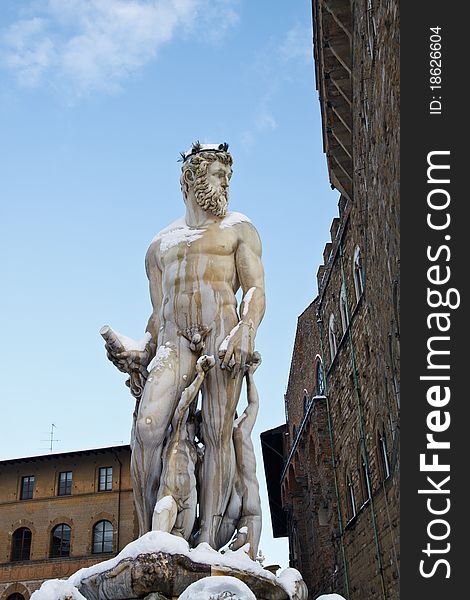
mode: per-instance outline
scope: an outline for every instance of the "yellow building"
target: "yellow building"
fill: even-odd
[[[67,577],[79,569],[113,557],[126,545],[138,536],[130,478],[130,445],[117,446],[6,460],[0,462],[0,600],[29,600],[31,594],[47,579]]]

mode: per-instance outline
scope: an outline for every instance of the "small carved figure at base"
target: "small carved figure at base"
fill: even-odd
[[[197,493],[195,471],[197,459],[197,453],[195,445],[188,432],[189,427],[188,418],[191,403],[195,400],[204,380],[206,373],[216,364],[213,356],[202,355],[196,362],[196,376],[192,383],[184,389],[173,417],[171,434],[164,451],[163,458],[163,467],[161,479],[152,521],[152,530],[163,531],[177,535],[189,540],[195,522],[197,503]]]

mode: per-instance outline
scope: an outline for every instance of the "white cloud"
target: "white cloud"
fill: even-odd
[[[245,147],[251,147],[255,142],[255,137],[254,132],[248,129],[244,131],[243,131],[240,137],[240,144]]]
[[[279,52],[282,60],[286,61],[299,60],[303,62],[313,62],[313,40],[312,27],[296,24],[287,32],[284,39],[279,48]]]
[[[277,126],[276,120],[275,120],[274,116],[265,110],[262,112],[260,112],[256,115],[255,120],[256,127],[258,131],[263,131],[274,130]]]
[[[179,32],[192,32],[209,41],[217,41],[229,29],[238,23],[238,17],[234,7],[238,0],[40,0],[29,5],[30,18],[19,19],[0,33],[0,65],[15,72],[19,84],[33,86],[46,81],[53,85],[70,89],[79,96],[94,90],[115,91],[126,77],[137,71],[156,57],[160,47],[171,40]]]
[[[240,142],[242,146],[247,147],[253,146],[260,134],[262,134],[273,131],[277,128],[277,123],[275,118],[270,109],[270,102],[272,98],[277,92],[279,85],[277,81],[271,81],[267,88],[257,103],[257,107],[253,117],[252,123],[250,127],[243,131],[240,137]]]
[[[214,43],[219,43],[230,29],[238,25],[240,19],[236,10],[239,0],[207,0],[200,2],[196,13],[196,17],[199,22],[201,27],[204,31],[204,35],[207,41]]]
[[[312,64],[312,74],[313,72],[313,39],[312,26],[296,23],[289,28],[281,38],[271,40],[268,45],[251,67],[253,75],[257,81],[263,85],[263,91],[258,101],[250,124],[242,133],[240,137],[240,144],[248,149],[256,143],[261,134],[265,135],[277,128],[277,122],[273,113],[272,105],[279,90],[285,83],[293,78],[297,69],[302,69],[302,78],[304,74],[305,65]]]
[[[252,127],[243,131],[240,137],[240,142],[242,146],[247,147],[253,146],[260,134],[272,131],[277,128],[277,123],[273,115],[264,108],[260,108],[258,112],[254,115]]]
[[[4,36],[4,44],[10,48],[10,52],[6,53],[2,59],[6,67],[16,71],[19,82],[23,85],[28,86],[33,86],[38,82],[44,72],[50,65],[53,61],[54,50],[53,43],[46,34],[46,23],[43,19],[37,18],[33,18],[28,20],[19,21],[11,26]]]

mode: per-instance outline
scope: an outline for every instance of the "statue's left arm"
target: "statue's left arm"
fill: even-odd
[[[261,259],[261,243],[258,233],[252,224],[248,222],[238,224],[238,244],[235,256],[235,260],[238,278],[243,292],[242,301],[240,307],[240,320],[237,326],[230,336],[225,350],[219,353],[219,357],[222,358],[221,368],[227,368],[233,356],[234,362],[232,369],[233,376],[237,375],[240,370],[244,371],[246,364],[251,361],[257,329],[264,315],[265,309],[264,271]]]
[[[247,367],[245,375],[247,396],[248,404],[242,415],[235,419],[233,433],[234,439],[238,435],[249,439],[257,417],[259,406],[259,397],[256,385],[253,378],[254,373],[262,362],[260,353],[255,351],[252,356],[251,362],[247,364]]]

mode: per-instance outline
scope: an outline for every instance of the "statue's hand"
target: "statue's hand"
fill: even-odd
[[[252,324],[241,321],[231,332],[221,345],[219,351],[219,359],[221,359],[221,369],[230,368],[234,379],[240,371],[244,372],[247,364],[252,360],[252,356],[254,349],[254,329]]]
[[[203,355],[197,360],[196,367],[196,371],[199,373],[204,374],[209,370],[215,365],[215,359],[213,356],[209,355]]]
[[[143,350],[133,350],[118,352],[113,351],[107,343],[106,345],[107,355],[110,361],[121,371],[130,375],[134,371],[138,371],[146,376],[147,374],[147,368],[146,368],[150,361],[150,353],[148,347]]]
[[[105,341],[105,347],[108,359],[121,371],[130,375],[134,374],[137,372],[141,374],[146,378],[148,374],[146,368],[150,361],[152,342],[151,334],[147,331],[142,341],[138,342],[120,334],[112,329],[109,325],[104,325],[100,330],[101,335]]]
[[[117,359],[123,362],[126,366],[126,372],[130,373],[133,371],[138,371],[147,376],[147,367],[150,362],[150,353],[148,347],[144,350],[130,350],[121,352],[116,355]]]
[[[261,356],[259,352],[256,351],[252,353],[251,362],[247,364],[247,372],[251,374],[255,373],[262,361]]]
[[[107,357],[121,372],[128,373],[126,361],[118,359],[117,357],[117,353],[113,351],[113,349],[108,345],[110,344],[105,344],[106,354],[107,352]]]

